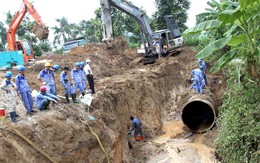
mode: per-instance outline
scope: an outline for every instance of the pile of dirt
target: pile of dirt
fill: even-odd
[[[177,134],[162,142],[156,142],[157,138],[163,134],[163,127],[165,122],[170,121],[181,121],[175,117],[180,117],[182,105],[195,93],[188,91],[190,84],[188,79],[190,78],[190,71],[197,66],[197,62],[194,58],[195,52],[187,48],[184,49],[179,56],[164,58],[160,58],[154,65],[145,65],[139,64],[129,67],[129,64],[135,60],[137,56],[133,51],[126,49],[124,44],[119,42],[116,46],[117,49],[107,49],[104,45],[98,44],[94,44],[89,49],[89,53],[68,54],[67,56],[57,55],[49,57],[53,64],[60,64],[61,66],[72,65],[78,61],[83,61],[89,57],[93,62],[93,71],[96,79],[95,83],[97,91],[94,98],[90,111],[91,115],[95,117],[95,121],[91,122],[92,129],[99,137],[105,149],[109,156],[111,162],[146,162],[150,157],[169,152],[171,148],[167,145],[168,141],[182,140],[186,142],[192,142],[196,140],[187,138],[187,132],[184,134]],[[84,124],[80,121],[83,115],[86,115],[87,107],[80,104],[61,104],[53,107],[49,110],[38,113],[31,117],[22,115],[23,119],[15,127],[24,134],[51,156],[51,157],[60,162],[106,162],[106,158],[104,153],[98,142],[88,126]],[[0,162],[16,162],[21,160],[21,162],[49,162],[42,154],[38,153],[22,139],[7,128],[1,127],[0,141],[2,146],[6,148],[0,148]],[[131,125],[129,118],[130,115],[136,115],[143,121],[143,131],[147,140],[142,142],[133,142],[131,138],[127,135],[127,131]],[[27,78],[30,86],[38,86],[36,75],[40,65],[33,65],[27,72]],[[225,89],[223,84],[213,87],[209,87],[211,91],[216,90],[212,94],[217,96],[217,102],[220,103],[222,95],[221,90]],[[180,152],[182,157],[192,156],[193,163],[196,159],[200,160],[200,155],[194,150],[184,149],[186,153]],[[216,80],[223,80],[223,74],[208,75],[209,81]],[[57,84],[60,95],[63,95],[61,86]],[[134,149],[129,148],[129,142],[132,142]],[[19,107],[18,112],[24,112],[24,109]]]
[[[34,25],[30,27],[30,30],[33,34],[34,32],[34,34],[38,39],[43,40],[47,39],[49,35],[49,32],[48,27],[43,27],[40,25],[36,23],[35,25],[34,23]]]

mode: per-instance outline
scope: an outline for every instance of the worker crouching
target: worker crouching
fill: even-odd
[[[17,89],[15,83],[11,81],[12,77],[12,72],[8,71],[5,75],[5,78],[2,83],[0,87],[0,88],[6,92],[5,96],[6,98],[7,104],[7,108],[5,109],[9,112],[10,116],[12,122],[16,122],[19,121],[15,118],[19,116],[16,112],[16,99],[15,99],[17,95],[16,96],[16,91]]]
[[[47,88],[46,86],[42,86],[40,87],[40,91],[37,95],[35,99],[36,104],[37,108],[41,111],[47,109],[48,109],[48,107],[50,103],[51,102],[58,103],[59,99],[58,97],[49,93],[47,93]]]
[[[142,132],[142,123],[140,119],[139,118],[135,118],[132,116],[131,115],[130,119],[132,122],[132,129],[129,130],[128,133],[130,136],[132,132],[134,129],[134,136],[136,141],[139,141],[140,139],[143,140],[145,139]],[[137,135],[140,134],[140,137]]]
[[[63,72],[60,74],[59,79],[60,77],[60,82],[62,85],[64,89],[65,96],[67,103],[71,102],[69,100],[69,95],[71,95],[71,90],[72,92],[70,82],[68,76],[68,72],[69,74],[70,68],[68,67],[64,67]],[[71,98],[75,100],[74,97],[74,96]]]

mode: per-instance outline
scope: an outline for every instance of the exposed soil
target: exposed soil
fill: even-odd
[[[164,163],[171,162],[212,162],[216,161],[214,154],[214,147],[212,141],[216,134],[215,129],[203,134],[197,135],[190,132],[184,127],[181,121],[181,115],[182,107],[194,93],[188,91],[190,85],[189,81],[190,75],[190,71],[197,66],[197,62],[194,58],[195,52],[186,47],[178,56],[160,59],[154,64],[145,66],[139,63],[140,59],[134,51],[127,49],[126,42],[121,38],[109,48],[102,44],[89,44],[84,47],[84,51],[75,48],[68,56],[56,55],[47,58],[54,64],[67,65],[71,66],[77,61],[83,61],[89,58],[93,61],[93,70],[95,77],[95,85],[97,90],[90,111],[91,115],[95,117],[95,121],[91,122],[92,129],[99,137],[112,163],[129,162],[160,162]],[[89,127],[80,121],[81,118],[86,116],[87,107],[81,104],[66,104],[62,103],[53,107],[46,111],[40,112],[32,116],[25,116],[24,109],[18,99],[18,111],[21,115],[21,120],[17,124],[12,123],[16,128],[54,159],[59,162],[99,162],[107,162],[105,155],[98,143],[95,137],[91,132]],[[1,145],[0,152],[0,162],[51,162],[8,128],[1,123],[0,143]],[[213,98],[217,107],[221,104],[225,80],[222,74],[207,75],[210,84],[208,88],[205,92]],[[143,130],[146,140],[139,142],[135,142],[132,137],[128,138],[127,131],[130,125],[129,115],[136,115],[143,121]],[[36,79],[39,72],[43,67],[43,64],[32,64],[27,67],[27,76],[30,86],[35,89],[39,88],[40,84]],[[58,83],[59,94],[63,96],[61,87]],[[129,148],[129,141],[131,142],[132,148]],[[46,59],[41,57],[39,60]]]

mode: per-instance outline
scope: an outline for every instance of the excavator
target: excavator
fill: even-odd
[[[30,28],[30,31],[35,34],[35,35],[38,39],[43,40],[48,38],[49,32],[48,27],[44,24],[39,15],[32,4],[27,0],[23,0],[23,3],[21,9],[17,12],[12,21],[7,32],[7,36],[8,50],[7,52],[1,52],[0,55],[1,58],[5,58],[0,60],[0,67],[7,66],[8,68],[12,65],[15,65],[27,63],[31,60],[34,59],[34,54],[32,48],[30,44],[27,40],[16,40],[16,32],[27,12],[32,16],[37,23]],[[23,61],[21,61],[21,54],[22,52],[22,57]]]
[[[113,30],[112,19],[111,6],[112,6],[132,17],[139,24],[141,31],[141,36],[142,42],[144,46],[144,50],[143,52],[147,57],[152,56],[157,56],[161,53],[164,46],[167,46],[167,52],[171,52],[180,50],[183,45],[183,38],[178,27],[173,19],[171,15],[164,16],[167,25],[167,29],[164,29],[153,32],[149,23],[148,19],[145,14],[143,14],[141,10],[130,2],[126,0],[100,0],[100,2],[102,13],[102,19],[103,37],[102,42],[109,42],[113,41]],[[154,42],[159,39],[160,45],[159,51],[154,45]]]

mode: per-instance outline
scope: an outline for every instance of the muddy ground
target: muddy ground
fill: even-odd
[[[215,157],[213,141],[216,135],[216,127],[204,134],[195,134],[186,129],[181,120],[181,115],[182,107],[194,93],[188,91],[191,83],[189,83],[190,71],[197,66],[197,62],[194,58],[195,52],[188,48],[184,48],[179,55],[160,59],[155,64],[149,65],[143,65],[137,62],[141,59],[136,55],[134,50],[127,49],[126,42],[120,39],[108,49],[102,44],[91,44],[81,48],[75,49],[67,56],[58,55],[37,59],[39,60],[46,59],[51,60],[53,64],[59,64],[62,66],[71,66],[78,61],[83,61],[89,58],[93,61],[93,70],[97,92],[94,96],[94,100],[90,109],[90,114],[95,117],[95,120],[90,122],[91,127],[81,122],[81,118],[86,119],[87,106],[80,104],[67,104],[61,103],[55,106],[51,106],[50,110],[39,112],[32,116],[25,115],[25,111],[18,98],[18,111],[21,115],[21,120],[17,124],[12,123],[17,129],[57,162],[89,162],[96,163],[107,162],[105,154],[92,132],[92,130],[97,134],[105,150],[108,154],[110,162],[115,163],[127,162],[140,163],[146,162],[153,163],[158,162],[163,163],[174,162],[199,162],[204,163],[213,162],[217,162]],[[30,163],[39,162],[51,162],[45,156],[37,151],[19,136],[3,124],[1,123],[0,144],[0,162],[26,162]],[[216,108],[221,104],[225,82],[222,74],[207,75],[210,85],[206,91],[215,101]],[[128,137],[127,132],[130,125],[129,115],[136,115],[143,121],[143,130],[146,140],[139,142],[134,141],[133,136]],[[34,89],[39,88],[40,84],[36,79],[39,72],[43,67],[43,63],[38,64],[31,64],[27,66],[27,77],[29,81],[29,85]],[[63,95],[60,84],[56,84],[59,90],[59,94]],[[130,141],[133,146],[129,146]]]

